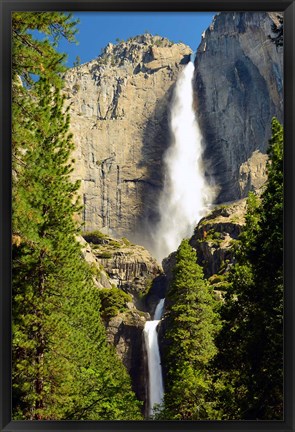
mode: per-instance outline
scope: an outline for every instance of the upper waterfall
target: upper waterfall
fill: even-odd
[[[206,182],[205,173],[202,157],[203,150],[202,145],[202,137],[193,106],[193,90],[192,81],[194,73],[194,64],[190,61],[182,71],[177,81],[172,102],[170,119],[171,143],[164,157],[165,174],[164,187],[159,202],[159,210],[160,220],[153,232],[153,252],[159,261],[177,249],[182,239],[191,235],[196,224],[204,214],[207,206],[214,200],[214,189]]]

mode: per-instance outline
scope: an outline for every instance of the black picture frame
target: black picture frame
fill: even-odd
[[[1,216],[0,229],[1,247],[0,251],[1,303],[1,338],[0,342],[1,358],[0,380],[1,386],[0,413],[0,430],[8,432],[25,430],[30,431],[139,431],[143,430],[150,431],[215,431],[219,430],[230,431],[295,431],[294,412],[295,401],[294,394],[295,385],[294,364],[294,315],[295,309],[293,288],[295,267],[293,247],[295,245],[294,230],[295,211],[294,186],[295,177],[293,171],[295,166],[294,133],[295,113],[294,109],[295,95],[295,60],[294,47],[295,7],[294,0],[254,0],[242,1],[234,0],[206,1],[190,0],[160,0],[139,1],[133,0],[83,1],[53,0],[49,2],[40,0],[0,0],[1,40],[0,82],[1,108],[0,126],[1,138],[0,172],[1,176],[0,212]],[[27,11],[142,11],[170,11],[174,12],[191,11],[279,11],[284,12],[284,115],[285,145],[284,168],[284,262],[285,293],[284,306],[285,321],[284,330],[284,421],[198,421],[194,422],[154,421],[98,421],[11,421],[11,216],[11,92],[10,88],[11,30],[11,11]]]

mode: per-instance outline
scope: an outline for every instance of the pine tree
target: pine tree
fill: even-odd
[[[219,389],[219,401],[218,406],[223,412],[223,419],[267,419],[271,420],[282,419],[283,411],[283,130],[277,119],[272,120],[272,138],[270,142],[268,169],[268,181],[260,202],[253,194],[249,194],[245,228],[240,239],[240,249],[237,255],[237,263],[230,272],[229,279],[232,284],[221,312],[224,326],[217,340],[219,351],[214,363],[215,371],[217,377],[216,384]]]
[[[49,74],[40,73],[40,79],[35,83],[30,80],[31,66],[14,72],[13,109],[14,170],[13,199],[13,362],[12,380],[13,390],[13,419],[19,419],[124,420],[141,419],[139,405],[131,388],[130,378],[114,351],[108,344],[100,315],[100,299],[98,291],[93,282],[90,269],[82,257],[76,237],[79,231],[75,216],[80,207],[76,196],[79,183],[70,181],[72,166],[70,155],[73,149],[72,137],[69,131],[69,112],[64,107],[64,100],[60,90],[61,81],[57,73],[60,69],[56,66]],[[44,29],[43,25],[55,25],[42,14],[24,14],[27,29]],[[19,45],[16,52],[19,58],[26,58],[27,43],[23,46]],[[16,78],[18,73],[27,79],[27,85],[21,85]],[[57,21],[57,31],[62,33],[61,21]],[[19,20],[14,15],[16,28]]]
[[[165,335],[165,341],[164,362],[166,370],[164,408],[160,416],[167,419],[180,420],[198,420],[208,418],[211,414],[210,402],[206,400],[210,382],[210,378],[207,372],[206,367],[209,361],[215,354],[214,336],[219,327],[218,318],[216,311],[216,304],[208,285],[204,279],[202,269],[196,262],[196,252],[192,249],[187,240],[183,240],[177,252],[176,261],[172,283],[167,296],[168,311],[165,317],[165,327],[167,331]]]
[[[257,337],[253,344],[253,349],[259,347],[259,356],[255,355],[252,363],[254,379],[251,383],[251,393],[256,402],[250,415],[260,418],[277,419],[283,419],[283,128],[277,120],[273,118],[272,125],[272,137],[270,141],[268,169],[268,180],[266,189],[262,196],[260,227],[256,241],[257,259],[253,260],[255,283],[258,294],[255,298],[258,305],[258,314],[257,323],[261,330],[261,337]]]
[[[79,67],[81,63],[81,61],[80,56],[76,56],[76,58],[73,64],[74,67]]]
[[[107,345],[103,326],[99,315],[100,305],[99,294],[93,285],[90,270],[82,259],[79,246],[74,236],[78,231],[73,217],[79,207],[74,196],[79,184],[68,181],[72,168],[68,160],[74,144],[68,131],[69,115],[63,112],[63,99],[58,89],[54,88],[46,81],[40,80],[35,89],[36,102],[31,101],[31,114],[26,129],[31,131],[30,145],[22,158],[25,168],[17,182],[13,212],[14,227],[18,240],[13,249],[13,297],[14,335],[13,348],[14,360],[13,383],[16,418],[43,419],[127,419],[140,418],[139,410],[130,386],[130,379],[114,353]]]
[[[13,12],[12,17],[12,34],[13,38],[12,51],[12,68],[13,76],[18,76],[22,79],[24,86],[30,86],[34,83],[33,75],[45,78],[50,79],[52,84],[60,79],[59,73],[65,71],[64,62],[67,56],[55,50],[61,38],[65,38],[70,42],[74,42],[75,38],[77,21],[72,19],[72,14],[55,12]],[[33,29],[38,31],[45,36],[41,39],[37,39],[32,33]]]

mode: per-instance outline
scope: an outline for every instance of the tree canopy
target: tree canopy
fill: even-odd
[[[82,257],[77,237],[79,230],[76,216],[80,206],[77,198],[78,182],[71,182],[70,176],[73,169],[71,154],[74,147],[72,136],[69,130],[69,113],[60,90],[62,82],[59,74],[64,68],[61,62],[65,58],[54,49],[55,41],[61,36],[71,38],[75,31],[73,22],[68,14],[50,13],[16,13],[13,17],[13,40],[14,44],[13,69],[14,84],[13,93],[13,141],[14,145],[13,216],[13,358],[12,376],[13,394],[13,419],[18,420],[141,420],[140,406],[131,388],[130,377],[112,347],[107,343],[105,331],[100,314],[101,305],[99,293],[93,282],[91,270]],[[34,29],[50,34],[54,40],[36,41],[29,31]],[[32,79],[32,74],[40,76],[37,80]]]
[[[283,418],[283,129],[277,120],[272,120],[272,136],[268,152],[269,160],[267,165],[268,179],[265,189],[260,199],[251,192],[248,199],[248,208],[246,216],[246,225],[240,238],[240,245],[236,257],[237,263],[232,268],[229,274],[231,286],[220,313],[224,323],[217,340],[218,355],[214,361],[213,374],[218,377],[216,384],[220,390],[219,407],[225,419],[243,419],[278,420]]]
[[[219,328],[218,314],[216,310],[217,304],[208,283],[204,280],[202,268],[196,262],[196,251],[189,245],[188,240],[183,240],[177,252],[172,283],[167,295],[168,310],[165,316],[165,326],[167,330],[164,343],[164,362],[166,370],[164,408],[159,417],[172,420],[197,420],[209,418],[211,411],[211,406],[207,398],[208,390],[210,386],[210,379],[206,367],[209,361],[215,354],[214,336]]]

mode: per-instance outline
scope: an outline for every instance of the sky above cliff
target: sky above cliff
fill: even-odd
[[[59,46],[60,51],[68,53],[67,66],[71,67],[78,55],[83,63],[87,62],[97,57],[108,43],[117,43],[116,39],[125,40],[131,37],[148,32],[154,35],[158,35],[166,37],[174,42],[182,42],[190,46],[192,50],[196,50],[201,40],[201,36],[204,30],[209,26],[212,21],[214,12],[111,12],[82,12],[78,13],[74,13],[74,18],[78,18],[80,22],[77,27],[78,31],[76,37],[78,45],[66,41],[62,41]]]

